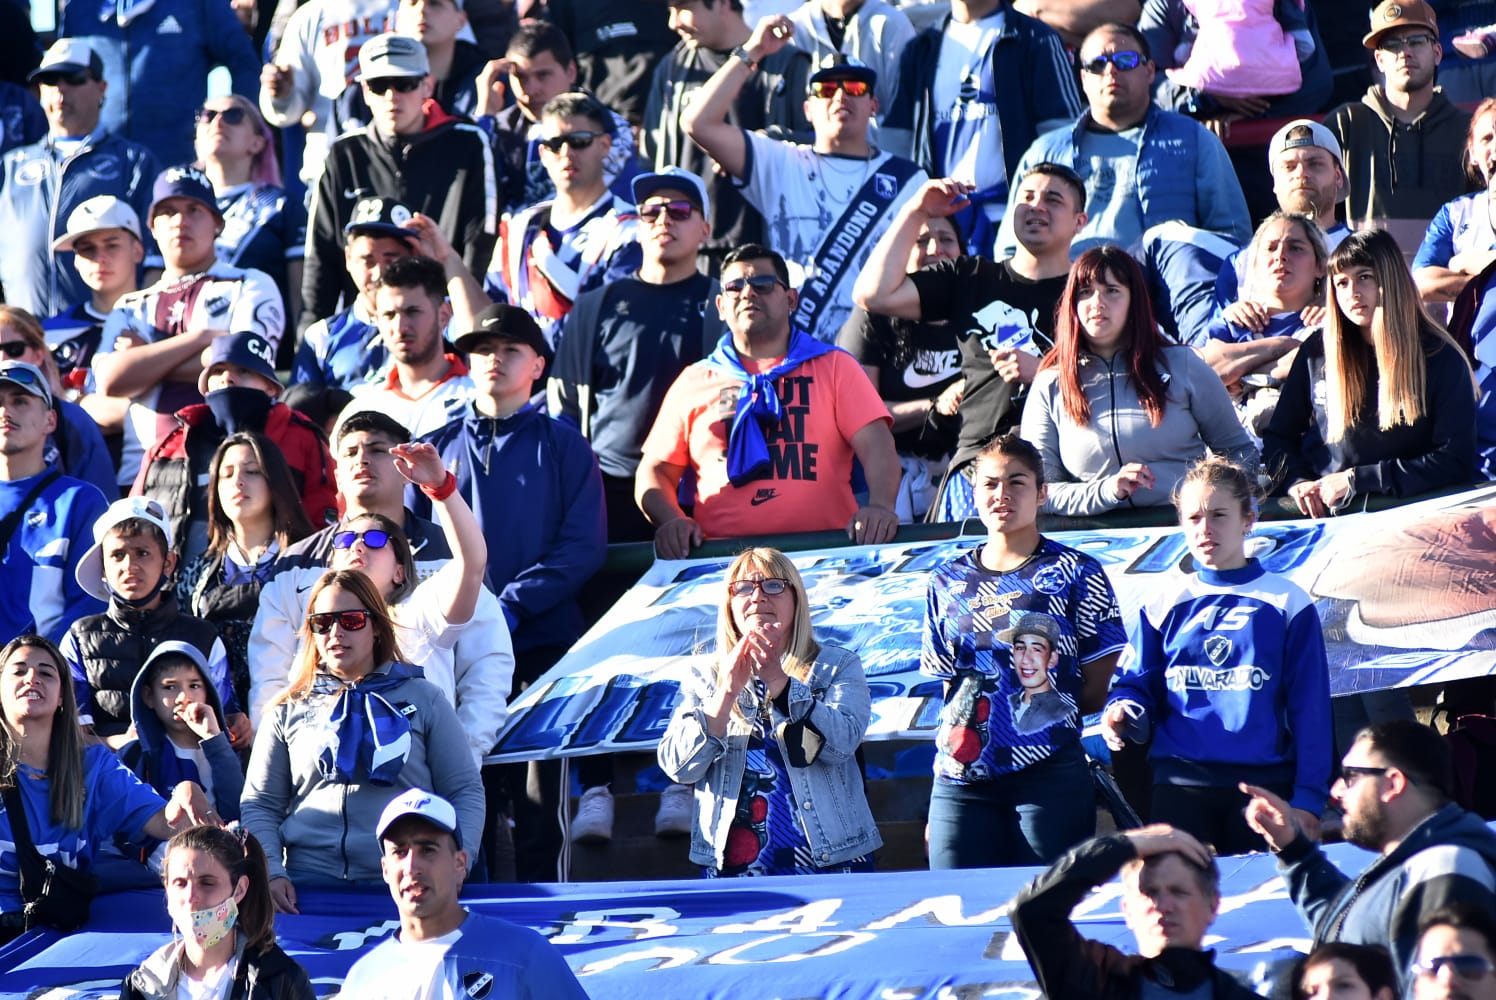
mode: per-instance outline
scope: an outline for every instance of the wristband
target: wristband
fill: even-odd
[[[759,67],[759,63],[754,59],[743,46],[739,45],[732,49],[730,55],[738,59],[746,65],[753,71],[757,71]]]
[[[454,473],[448,471],[444,480],[437,486],[423,484],[420,489],[430,499],[437,502],[445,501],[456,491],[457,485]]]

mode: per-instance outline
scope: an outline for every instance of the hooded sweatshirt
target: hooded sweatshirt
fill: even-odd
[[[1471,117],[1437,90],[1429,107],[1415,121],[1405,124],[1396,121],[1382,85],[1372,85],[1359,102],[1343,104],[1328,115],[1324,123],[1336,136],[1342,149],[1356,153],[1343,158],[1349,192],[1345,205],[1346,219],[1356,229],[1386,218],[1431,219],[1444,203],[1461,195],[1466,189],[1459,150],[1463,148]]]
[[[167,799],[172,793],[172,784],[163,772],[163,764],[167,756],[175,753],[164,725],[151,705],[145,679],[148,672],[143,670],[137,676],[131,690],[131,719],[138,738],[120,749],[120,759],[139,777]],[[225,716],[216,687],[204,677],[207,701],[218,723],[221,732],[200,744],[211,773],[198,783],[211,788],[212,805],[226,822],[239,819],[239,802],[243,784],[243,774],[239,758],[232,748],[225,726]]]

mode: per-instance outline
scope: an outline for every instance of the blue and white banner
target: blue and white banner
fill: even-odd
[[[1038,869],[991,870],[782,877],[765,879],[472,887],[468,907],[534,928],[560,949],[592,1000],[637,1000],[641,997],[764,1000],[803,998],[938,1000],[981,997],[1035,1000],[1040,995],[1006,918],[1006,904]],[[0,951],[0,997],[33,1000],[114,1000],[123,976],[170,937],[161,891],[138,891],[100,897],[88,927],[74,934],[32,933]],[[307,969],[320,997],[333,996],[352,962],[399,925],[389,893],[373,889],[334,893],[309,889],[300,893],[301,915],[280,915],[275,922],[282,947]],[[1245,972],[1268,959],[1308,948],[1308,937],[1269,855],[1222,858],[1221,913],[1207,941],[1224,967]],[[1119,914],[1120,883],[1114,880],[1077,907],[1073,917],[1082,933],[1131,953],[1135,945]],[[1343,870],[1356,873],[1371,861],[1369,853],[1339,844],[1329,851]]]
[[[1389,510],[1322,520],[1264,522],[1253,532],[1252,551],[1273,571],[1287,575],[1315,597],[1329,649],[1333,692],[1337,695],[1484,675],[1496,670],[1496,486]],[[723,572],[731,559],[660,561],[549,672],[517,701],[490,761],[652,750],[663,732],[691,655],[709,655],[724,594]],[[931,739],[940,706],[939,685],[917,674],[927,575],[931,569],[982,543],[980,536],[950,540],[817,550],[792,555],[808,586],[814,626],[819,640],[859,652],[875,699],[867,739]],[[1191,561],[1181,533],[1173,527],[1057,533],[1055,539],[1093,555],[1105,566],[1127,621],[1164,576],[1190,571]]]

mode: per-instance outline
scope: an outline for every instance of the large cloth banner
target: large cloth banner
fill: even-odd
[[[764,879],[475,887],[465,900],[470,908],[535,928],[560,949],[592,1000],[638,1000],[642,997],[701,1000],[793,1000],[799,998],[906,1000],[1037,999],[1039,992],[1006,917],[1006,904],[1039,869],[989,870],[783,877]],[[33,1000],[115,1000],[121,977],[170,937],[161,891],[139,891],[100,897],[88,927],[74,934],[31,933],[0,951],[0,997]],[[1221,913],[1207,940],[1223,966],[1241,972],[1308,947],[1308,936],[1269,855],[1222,858]],[[333,996],[352,962],[399,925],[389,893],[375,890],[334,893],[309,889],[300,894],[301,915],[276,917],[281,946],[306,968],[321,997]],[[1135,946],[1119,914],[1120,883],[1113,879],[1077,908],[1073,916],[1082,933],[1130,952]],[[1358,872],[1372,856],[1345,844],[1329,850],[1344,872]]]
[[[1322,520],[1263,522],[1253,533],[1250,549],[1270,570],[1287,575],[1315,597],[1329,650],[1333,693],[1339,695],[1486,675],[1496,669],[1496,486],[1393,509]],[[551,670],[518,699],[490,761],[652,750],[662,735],[690,658],[714,650],[717,615],[725,593],[722,574],[731,559],[659,561]],[[981,536],[949,540],[818,550],[792,554],[807,584],[817,639],[858,651],[872,688],[874,712],[867,739],[931,739],[937,726],[940,686],[917,673],[927,578],[931,569],[982,543]],[[1089,553],[1103,564],[1117,593],[1125,622],[1134,618],[1142,601],[1172,575],[1193,571],[1184,538],[1176,527],[1056,533],[1054,539]]]

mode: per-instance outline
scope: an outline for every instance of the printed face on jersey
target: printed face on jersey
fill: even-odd
[[[554,185],[562,192],[589,192],[600,189],[604,183],[604,165],[612,143],[612,135],[607,132],[606,125],[581,116],[564,117],[547,116],[542,120],[541,161]]]
[[[979,458],[973,478],[973,495],[982,523],[992,534],[1006,534],[1034,529],[1038,513],[1047,495],[1046,487],[1039,485],[1038,473],[1020,458],[1006,455],[988,455]]]
[[[1023,691],[1024,700],[1030,700],[1034,695],[1052,690],[1050,672],[1058,663],[1058,653],[1051,649],[1050,643],[1043,635],[1021,634],[1014,637],[1012,644],[1012,665]]]

